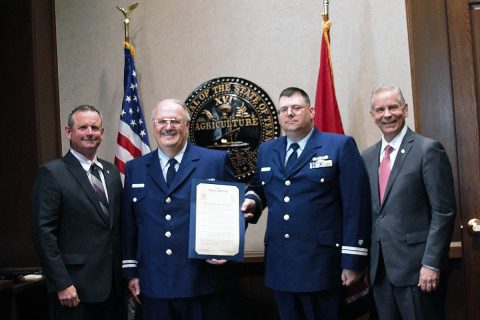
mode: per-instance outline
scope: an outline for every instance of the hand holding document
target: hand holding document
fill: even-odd
[[[244,193],[244,185],[237,183],[203,181],[194,179],[192,183],[192,200],[190,222],[190,231],[189,258],[243,260],[244,236],[244,230],[245,228],[243,215],[240,211],[240,205],[243,201]]]

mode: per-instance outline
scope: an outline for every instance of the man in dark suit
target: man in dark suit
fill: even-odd
[[[188,254],[191,191],[191,182],[193,178],[223,181],[235,181],[233,170],[226,152],[198,147],[187,141],[190,117],[183,102],[171,99],[160,101],[153,111],[152,118],[152,129],[158,145],[158,149],[140,158],[127,162],[126,167],[123,215],[123,266],[124,275],[129,281],[129,289],[135,297],[141,296],[144,319],[183,319],[187,320],[204,319],[228,319],[228,303],[226,291],[229,286],[229,278],[221,264],[226,261],[189,259]]]
[[[370,276],[379,317],[381,319],[444,319],[443,311],[446,283],[443,274],[455,219],[455,204],[452,171],[446,152],[440,143],[412,132],[405,124],[408,108],[400,89],[395,86],[384,86],[380,85],[372,91],[370,115],[383,134],[382,140],[365,151],[363,157],[370,178],[372,215],[372,230]]]
[[[250,222],[257,222],[262,208],[269,207],[265,241],[265,285],[273,290],[278,311],[281,319],[339,319],[342,300],[342,285],[348,286],[360,279],[366,266],[370,234],[368,178],[365,171],[364,165],[353,138],[343,135],[320,132],[314,127],[313,120],[315,112],[306,93],[298,88],[286,88],[280,95],[278,108],[280,124],[287,136],[261,144],[258,155],[256,170],[242,207],[245,212],[254,215]]]
[[[32,237],[41,261],[51,299],[55,319],[116,319],[121,310],[120,302],[120,233],[119,220],[121,200],[121,182],[118,170],[110,163],[100,159],[95,155],[102,140],[104,131],[100,112],[94,107],[82,104],[70,113],[65,133],[70,142],[70,149],[64,157],[50,162],[39,168],[32,190]]]

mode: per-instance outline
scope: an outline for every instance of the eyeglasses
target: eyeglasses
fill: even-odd
[[[381,106],[373,108],[373,113],[377,115],[383,115],[386,111],[388,109],[390,113],[394,113],[398,111],[402,110],[405,108],[397,104],[398,105],[382,106]]]
[[[281,114],[285,114],[290,109],[292,113],[298,114],[302,109],[307,108],[310,106],[295,105],[291,105],[293,106],[284,106],[277,109],[277,111]]]
[[[153,122],[155,125],[160,126],[165,126],[169,124],[173,127],[176,127],[181,125],[184,121],[176,118],[162,118],[158,119],[154,119]]]

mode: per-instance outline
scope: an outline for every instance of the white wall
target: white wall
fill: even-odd
[[[131,16],[130,37],[137,50],[136,63],[142,104],[147,118],[156,102],[165,98],[175,97],[183,100],[200,84],[215,77],[226,76],[242,77],[255,83],[265,90],[275,102],[281,90],[289,86],[297,86],[306,90],[314,102],[319,63],[322,0],[177,0],[144,0]],[[330,0],[331,34],[331,50],[337,97],[346,134],[354,136],[361,150],[377,141],[380,135],[369,116],[369,95],[374,86],[379,83],[399,85],[403,89],[405,97],[410,106],[408,123],[413,129],[413,110],[405,6],[404,1],[360,0]],[[56,0],[57,42],[60,91],[61,123],[65,124],[69,112],[74,106],[85,103],[99,106],[105,117],[105,138],[98,155],[108,160],[114,160],[117,127],[123,92],[123,15],[114,7],[132,4],[124,0],[112,1],[82,0]],[[261,249],[265,219],[259,225],[249,229],[247,236],[247,250]],[[63,137],[63,151],[68,150],[68,141]],[[151,147],[157,146],[150,134]]]

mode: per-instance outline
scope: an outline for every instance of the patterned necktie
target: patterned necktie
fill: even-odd
[[[296,143],[292,143],[289,148],[293,150],[288,159],[286,164],[286,168],[287,172],[290,171],[296,161],[298,157],[297,150],[299,147],[300,146]]]
[[[386,145],[384,153],[384,156],[380,164],[379,171],[379,184],[380,200],[380,204],[382,204],[383,203],[386,186],[387,185],[390,173],[390,166],[391,162],[390,159],[390,155],[393,150],[393,149],[390,145]]]
[[[167,186],[170,186],[174,179],[176,174],[175,165],[177,164],[177,160],[175,158],[171,158],[168,162],[169,166],[167,170],[166,179]]]
[[[101,170],[97,165],[93,163],[90,168],[92,186],[94,190],[98,197],[99,202],[102,208],[103,213],[108,216],[109,214],[108,205],[108,201],[106,195],[106,194],[100,175],[99,171]]]

